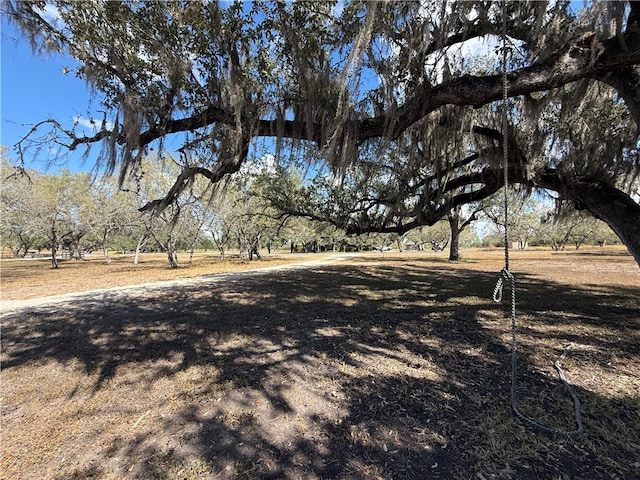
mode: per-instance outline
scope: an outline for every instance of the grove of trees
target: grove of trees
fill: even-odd
[[[195,249],[218,249],[221,259],[229,249],[251,259],[265,249],[286,249],[292,252],[313,252],[348,248],[350,243],[344,234],[331,225],[290,216],[275,209],[261,192],[275,178],[276,172],[268,172],[255,162],[239,173],[218,192],[212,194],[209,182],[195,182],[190,189],[166,209],[156,214],[138,211],[140,206],[168,187],[178,173],[176,165],[168,160],[161,169],[154,166],[153,160],[144,161],[140,176],[121,186],[113,176],[104,176],[95,181],[87,172],[71,173],[67,170],[57,174],[17,169],[5,156],[6,148],[0,163],[0,247],[9,249],[13,257],[24,257],[44,250],[51,255],[52,268],[56,268],[61,253],[79,261],[88,252],[101,251],[107,264],[111,262],[110,251],[134,252],[134,263],[138,263],[142,251],[165,251],[170,267],[178,267],[177,251],[188,252],[190,263]],[[363,238],[351,243],[354,247],[371,249],[378,244],[378,238]]]
[[[219,188],[201,190],[217,195],[224,190],[225,178],[238,172],[261,151],[271,152],[280,176],[261,185],[270,207],[282,213],[328,223],[348,234],[373,232],[399,236],[448,218],[453,226],[460,211],[493,196],[506,183],[501,171],[503,139],[507,138],[508,181],[529,192],[552,191],[559,206],[583,210],[611,227],[640,264],[639,146],[640,104],[640,3],[590,1],[577,11],[569,0],[516,2],[448,1],[367,2],[343,1],[259,2],[9,1],[5,10],[38,51],[65,53],[79,63],[75,73],[92,87],[105,117],[89,135],[58,119],[41,119],[15,147],[20,161],[41,154],[43,145],[55,144],[68,151],[102,145],[92,158],[106,174],[116,172],[120,186],[161,169],[170,155],[179,169],[174,180],[146,198],[142,209],[164,219],[166,248],[171,251],[173,225],[190,205],[193,187],[202,180]],[[249,250],[268,234],[258,226],[242,232]],[[237,201],[248,207],[253,196],[239,188]],[[501,105],[503,69],[507,79],[507,105]],[[163,147],[169,139],[182,145],[171,153]],[[48,241],[55,243],[59,233],[52,227]]]
[[[176,165],[167,162],[162,169],[154,168],[152,160],[142,163],[151,172],[126,185],[131,188],[122,191],[114,177],[103,177],[96,181],[85,172],[49,174],[33,170],[19,171],[3,158],[0,167],[0,247],[9,249],[15,258],[36,254],[51,255],[52,268],[57,268],[61,254],[79,261],[86,253],[102,252],[105,263],[111,263],[111,251],[134,253],[133,262],[138,264],[142,251],[165,251],[170,267],[178,267],[177,251],[188,254],[190,263],[195,249],[213,249],[219,251],[221,259],[230,249],[250,259],[275,249],[293,252],[314,252],[332,250],[428,250],[441,251],[449,246],[451,260],[459,259],[459,246],[503,245],[502,205],[501,201],[486,201],[469,208],[458,208],[456,214],[429,227],[418,227],[404,234],[369,234],[350,236],[333,225],[294,216],[278,209],[269,199],[270,186],[281,179],[277,171],[268,171],[254,162],[227,182],[223,190],[211,196],[209,182],[197,182],[175,202],[157,215],[138,211],[139,206],[167,187],[177,175]],[[546,246],[554,249],[579,248],[582,244],[601,245],[616,243],[617,237],[605,224],[581,212],[557,214],[553,204],[541,198],[532,198],[513,191],[511,201],[510,227],[513,240],[523,246]],[[469,226],[481,220],[487,230],[482,238]]]

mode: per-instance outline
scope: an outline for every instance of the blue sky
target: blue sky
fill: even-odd
[[[1,76],[0,105],[1,111],[0,144],[10,148],[29,131],[31,125],[50,117],[64,121],[70,127],[75,117],[88,118],[87,110],[90,99],[90,93],[84,81],[75,77],[73,73],[64,75],[62,67],[74,65],[69,58],[58,55],[44,57],[33,54],[28,40],[20,37],[15,27],[6,20],[3,15],[1,29]],[[93,165],[90,157],[84,165],[80,165],[78,153],[69,158],[69,169],[89,171]],[[44,171],[48,160],[42,157],[38,162],[27,165]],[[50,166],[49,171],[55,172],[60,166]],[[10,150],[10,158],[16,159],[13,150]],[[97,107],[98,103],[94,99],[94,103]],[[95,149],[95,156],[99,149]]]

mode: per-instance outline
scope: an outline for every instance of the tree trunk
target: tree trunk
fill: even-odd
[[[148,238],[147,234],[142,234],[144,235],[141,235],[137,243],[134,258],[134,265],[136,265],[139,263],[139,259],[142,248],[145,246]]]
[[[220,255],[220,260],[224,260],[225,256],[225,249],[226,241],[224,241],[225,237],[224,234],[219,237],[221,238],[216,238],[215,234],[212,234],[212,238],[219,251]]]
[[[170,236],[167,240],[166,245],[166,251],[170,267],[174,269],[178,268],[178,264],[176,255],[175,251],[175,247],[173,242]]]
[[[640,205],[633,200],[630,196],[614,187],[598,179],[591,177],[578,177],[570,178],[560,177],[555,170],[550,169],[542,175],[537,183],[540,187],[552,189],[560,193],[564,199],[573,201],[577,210],[587,210],[595,217],[607,223],[625,245],[640,267]]]
[[[246,253],[247,258],[249,256],[247,250],[248,248],[247,243],[244,239],[244,235],[240,232],[237,239],[238,245],[239,256],[240,258],[244,258]]]
[[[52,226],[51,233],[51,262],[53,270],[58,268],[57,250],[58,248],[58,238],[56,230],[55,221],[54,221]]]
[[[15,250],[15,254],[12,249],[12,254],[16,257],[21,257],[25,258],[29,252],[30,248],[31,245],[29,241],[25,240],[20,240],[20,245],[16,251]]]
[[[567,243],[568,242],[571,231],[571,228],[563,237],[559,244],[559,249],[560,251],[564,251]]]
[[[197,239],[197,235],[198,234],[194,235],[191,241],[189,248],[189,259],[188,263],[189,265],[193,265],[193,258],[194,256],[196,243],[198,238]],[[200,231],[201,225],[199,226],[198,232]]]
[[[258,237],[253,239],[253,240],[249,245],[249,260],[253,260],[254,255],[258,260],[262,258],[260,254],[258,248],[260,239],[260,235]]]
[[[105,264],[109,265],[111,264],[111,260],[109,252],[108,240],[109,230],[105,229],[103,233],[103,240],[102,244],[103,248],[103,252],[105,260]]]
[[[52,267],[53,269],[57,269],[59,265],[58,266],[57,251],[57,247],[56,243],[53,243],[52,246],[51,261]]]
[[[72,239],[70,243],[69,244],[69,255],[71,259],[76,260],[80,260],[81,256],[79,246],[75,239]]]
[[[460,234],[459,223],[459,216],[458,212],[454,210],[448,216],[451,238],[449,258],[450,261],[459,261],[459,238]]]

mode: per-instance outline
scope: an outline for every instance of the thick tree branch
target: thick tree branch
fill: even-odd
[[[138,210],[142,212],[151,212],[155,214],[161,213],[179,197],[181,193],[193,183],[197,175],[201,175],[205,177],[213,184],[218,182],[227,175],[237,172],[242,165],[248,154],[250,141],[249,135],[244,135],[238,147],[238,151],[226,158],[221,159],[215,169],[211,170],[203,167],[195,166],[190,166],[184,167],[182,171],[165,197],[151,201]]]
[[[534,181],[537,186],[550,189],[559,193],[563,198],[574,202],[576,210],[588,210],[592,215],[608,224],[628,248],[640,266],[640,205],[633,200],[629,195],[597,178],[563,175],[556,170],[549,168]]]
[[[508,73],[509,97],[556,88],[584,78],[600,79],[603,75],[640,63],[640,32],[634,30],[624,34],[621,42],[616,36],[599,43],[592,38],[581,38],[570,44],[562,51],[530,66]],[[394,113],[353,121],[351,130],[356,132],[355,140],[360,141],[377,137],[396,138],[409,127],[431,112],[447,104],[480,106],[501,99],[501,75],[477,76],[466,75],[432,88],[427,86],[412,97]],[[141,145],[144,146],[167,134],[199,129],[214,123],[222,123],[232,126],[237,122],[234,112],[212,106],[190,117],[166,121],[162,128],[154,127],[142,133],[140,137]],[[260,120],[256,129],[252,132],[254,136],[281,137],[319,142],[324,133],[320,125],[298,120]]]
[[[594,38],[581,38],[568,45],[564,50],[524,68],[508,73],[508,96],[512,97],[534,92],[550,90],[586,78],[597,78],[605,73],[619,70],[640,63],[640,32],[635,30],[624,34],[621,40],[614,37],[598,43]],[[392,119],[385,115],[360,121],[357,126],[359,140],[377,137],[388,137],[394,139],[412,125],[429,113],[445,105],[472,105],[478,107],[502,98],[502,76],[498,74],[487,76],[476,76],[466,75],[432,88],[426,86],[412,97],[395,112]]]
[[[620,90],[625,99],[638,92],[633,90],[633,77],[613,83],[611,72],[622,70],[627,73],[633,65],[640,64],[640,29],[634,29],[625,33],[620,40],[616,36],[599,43],[593,38],[579,39],[570,44],[562,51],[532,65],[508,73],[509,97],[556,88],[581,79],[590,78],[606,81]],[[426,86],[411,97],[397,111],[376,117],[353,120],[347,129],[354,134],[353,140],[357,142],[380,137],[395,139],[408,128],[431,112],[445,105],[472,105],[477,107],[501,99],[501,75],[477,76],[465,75],[434,87]],[[233,111],[213,105],[188,117],[163,120],[140,134],[140,148],[144,147],[168,134],[193,131],[218,123],[235,127],[238,119]],[[320,124],[299,120],[271,120],[261,119],[254,123],[248,118],[242,118],[244,126],[253,125],[251,136],[281,137],[315,142],[319,144],[327,135]],[[70,148],[99,141],[115,132],[102,131],[92,137],[72,137]],[[628,102],[637,123],[640,119],[634,109],[635,102]],[[118,136],[119,143],[124,142],[124,137]]]

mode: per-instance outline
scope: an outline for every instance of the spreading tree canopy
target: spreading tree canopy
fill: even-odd
[[[7,12],[31,40],[35,50],[64,52],[79,61],[76,73],[94,89],[105,113],[92,135],[83,134],[58,119],[45,119],[30,130],[16,147],[21,157],[38,148],[43,137],[69,150],[101,144],[95,163],[107,171],[118,170],[122,181],[139,174],[143,157],[152,148],[162,153],[167,139],[178,142],[182,172],[164,197],[149,202],[143,209],[159,211],[171,204],[200,175],[215,183],[238,170],[248,158],[266,150],[274,153],[285,174],[288,166],[313,163],[312,180],[297,191],[273,188],[273,197],[282,207],[304,216],[326,220],[354,232],[404,232],[421,225],[431,225],[460,205],[489,197],[504,185],[500,167],[503,133],[500,112],[502,85],[499,48],[507,48],[509,180],[531,189],[542,188],[556,192],[557,200],[587,210],[610,225],[640,263],[640,207],[634,197],[640,167],[638,137],[640,118],[640,5],[634,2],[586,2],[584,9],[573,11],[570,1],[445,1],[370,2],[341,0],[308,2],[120,1],[9,1]],[[503,20],[507,36],[500,42]]]

